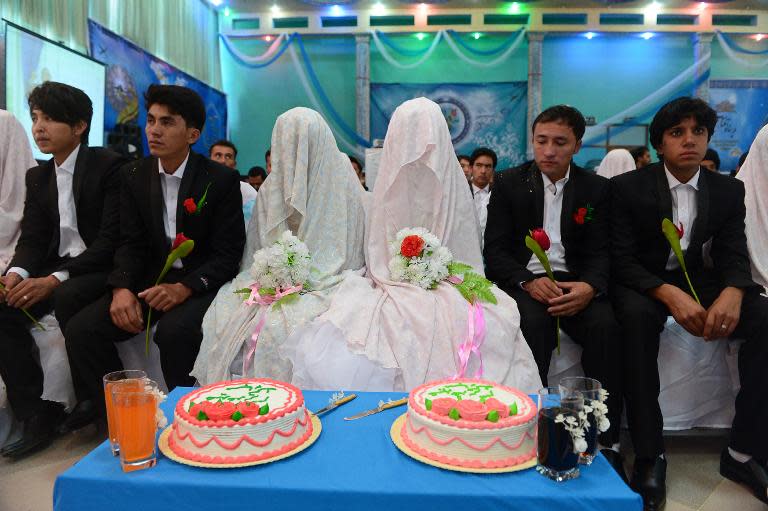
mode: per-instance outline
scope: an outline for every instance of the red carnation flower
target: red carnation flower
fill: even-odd
[[[183,205],[187,213],[192,214],[196,212],[197,210],[197,206],[195,202],[192,198],[186,198],[188,199],[184,200]]]
[[[542,250],[547,251],[551,246],[549,237],[543,228],[539,228],[531,231],[531,238],[538,243]]]
[[[679,229],[676,225],[675,227],[677,231],[678,237],[681,239],[683,237],[684,231],[684,227],[681,221]]]
[[[418,257],[422,253],[425,243],[421,237],[417,235],[410,235],[405,237],[401,245],[401,254],[405,257]]]
[[[180,245],[186,241],[189,241],[189,237],[188,239],[183,233],[178,233],[172,245],[172,250],[174,250],[180,246]]]

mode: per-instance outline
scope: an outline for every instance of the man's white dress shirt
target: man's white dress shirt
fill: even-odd
[[[563,198],[563,190],[569,180],[570,166],[564,178],[554,183],[542,173],[544,193],[543,227],[550,239],[550,248],[546,252],[553,272],[559,271],[564,272],[568,271],[565,259],[565,253],[561,237],[561,217]],[[545,269],[534,253],[526,266],[528,270],[535,274],[545,274]]]
[[[690,243],[692,228],[697,215],[697,195],[700,170],[686,183],[682,183],[675,178],[665,166],[665,171],[671,195],[672,203],[672,222],[679,228],[682,222],[683,230],[683,235],[680,241],[682,251],[685,254]],[[670,248],[666,269],[671,271],[680,267],[679,263],[674,253]]]
[[[476,210],[480,226],[481,244],[484,237],[485,228],[487,223],[488,210],[487,210],[490,199],[490,183],[483,188],[479,188],[472,183],[474,205]]]
[[[171,174],[166,173],[163,168],[162,164],[158,158],[158,168],[163,196],[163,218],[165,233],[170,245],[177,235],[177,207],[179,198],[178,196],[181,183],[189,157],[189,152],[186,157],[179,167]],[[172,267],[178,269],[184,267],[180,258],[174,262]]]

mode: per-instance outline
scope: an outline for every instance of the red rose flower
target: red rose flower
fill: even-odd
[[[532,239],[536,241],[542,249],[542,250],[547,251],[551,246],[549,237],[543,228],[539,228],[531,231],[531,235]]]
[[[432,407],[431,411],[439,415],[443,416],[447,416],[451,409],[455,407],[457,403],[456,399],[448,397],[443,397],[432,400]]]
[[[232,414],[236,411],[236,404],[229,402],[216,403],[208,402],[204,405],[203,410],[210,420],[226,420],[230,419]]]
[[[573,217],[575,222],[580,225],[583,225],[585,221],[585,216],[578,213],[574,213]]]
[[[676,225],[675,227],[677,231],[678,237],[681,239],[683,237],[684,231],[684,227],[681,221],[679,229]]]
[[[192,214],[196,212],[197,210],[197,206],[195,202],[192,198],[186,198],[188,199],[184,200],[183,205],[187,213]]]
[[[460,400],[456,406],[459,412],[461,419],[475,422],[484,421],[489,411],[489,407],[485,404],[475,400]]]
[[[494,410],[498,412],[500,420],[501,419],[508,417],[510,412],[509,407],[507,405],[495,398],[489,398],[485,401],[485,405],[488,407],[489,411]]]
[[[251,402],[242,402],[236,405],[236,410],[239,411],[245,417],[251,417],[258,416],[260,408],[258,404]]]
[[[183,243],[189,240],[183,233],[178,233],[172,245],[172,246],[171,250],[175,250],[177,248]]]
[[[422,252],[425,244],[424,240],[420,236],[414,235],[410,235],[405,237],[401,245],[401,254],[405,257],[415,257],[420,256]]]

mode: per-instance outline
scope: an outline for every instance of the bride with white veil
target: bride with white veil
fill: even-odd
[[[294,108],[278,117],[272,135],[272,171],[260,189],[248,231],[246,248],[240,272],[234,280],[221,288],[203,319],[203,339],[198,357],[191,373],[202,385],[242,376],[268,377],[284,381],[291,381],[291,363],[278,354],[278,348],[295,328],[313,319],[327,309],[345,270],[361,270],[364,264],[363,245],[365,215],[363,205],[365,193],[346,155],[339,151],[330,129],[319,113],[306,108]],[[247,374],[243,374],[243,351],[258,323],[260,306],[247,306],[235,291],[249,286],[255,281],[250,272],[254,252],[272,245],[287,230],[307,245],[311,259],[309,292],[302,293],[295,302],[271,308],[266,313],[264,325],[258,336],[252,365]]]
[[[424,98],[404,102],[395,112],[387,131],[378,175],[368,215],[365,244],[366,276],[347,274],[335,295],[330,308],[313,322],[295,331],[283,346],[283,353],[294,363],[293,383],[305,389],[344,389],[382,391],[407,391],[424,382],[454,376],[460,371],[457,351],[467,335],[469,303],[454,286],[444,281],[430,290],[392,279],[388,264],[393,255],[391,245],[400,229],[421,227],[431,232],[450,250],[455,261],[470,265],[475,273],[484,276],[478,224],[466,180],[455,156],[446,122],[438,105]],[[471,354],[464,376],[478,376],[530,392],[538,391],[541,383],[533,356],[520,330],[520,320],[516,302],[493,286],[498,305],[482,304],[487,333],[478,353]]]

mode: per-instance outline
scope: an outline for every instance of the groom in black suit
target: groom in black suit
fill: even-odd
[[[575,165],[571,158],[579,151],[586,122],[579,111],[569,106],[559,105],[547,109],[536,118],[532,126],[535,161],[498,173],[489,203],[484,252],[488,277],[516,300],[520,313],[522,330],[537,363],[542,381],[546,384],[552,353],[556,343],[556,317],[560,318],[561,328],[583,347],[582,365],[587,376],[598,379],[610,393],[608,405],[611,429],[600,438],[603,445],[618,446],[621,411],[621,394],[618,361],[619,328],[606,295],[609,278],[608,181]],[[525,237],[535,228],[544,228],[552,242],[548,255],[557,282],[550,281],[536,256],[525,246]],[[617,452],[605,450],[619,472],[624,473]],[[556,387],[559,382],[548,382]]]
[[[729,447],[722,452],[720,470],[723,476],[749,486],[758,498],[768,503],[768,437],[766,433],[768,410],[765,393],[768,388],[768,300],[760,295],[761,289],[752,282],[744,228],[745,210],[743,183],[715,172],[701,171],[701,164],[717,121],[716,112],[700,99],[679,98],[663,106],[655,116],[650,127],[651,143],[661,156],[662,162],[617,177],[612,180],[612,247],[614,258],[615,286],[611,293],[617,316],[623,328],[625,389],[628,422],[636,454],[631,486],[642,495],[646,510],[663,509],[666,497],[665,479],[666,471],[662,433],[663,422],[658,400],[660,387],[657,363],[660,333],[668,315],[703,342],[717,342],[731,336],[746,340],[739,352],[740,391],[737,397]],[[701,302],[694,298],[679,263],[661,229],[662,221],[669,218],[681,231],[679,239],[692,285]]]
[[[90,148],[87,144],[92,114],[92,103],[83,91],[62,83],[46,82],[32,90],[28,100],[32,122],[32,133],[39,150],[54,156],[47,163],[29,169],[26,175],[26,197],[20,237],[8,270],[0,279],[6,290],[0,290],[0,373],[6,385],[9,401],[16,417],[23,422],[24,432],[21,440],[5,448],[2,455],[17,458],[47,445],[64,410],[60,404],[42,399],[43,377],[35,342],[29,330],[33,322],[20,309],[25,309],[38,319],[54,310],[60,327],[63,331],[72,315],[104,292],[107,273],[110,269],[119,227],[119,167],[124,161],[117,153],[101,148]]]
[[[78,429],[104,412],[102,375],[123,368],[114,343],[127,340],[150,326],[145,321],[148,308],[153,308],[157,326],[153,339],[160,349],[163,373],[169,389],[195,384],[190,374],[202,339],[201,324],[203,316],[219,288],[236,275],[245,243],[245,236],[238,173],[191,151],[190,146],[198,140],[205,121],[205,108],[201,98],[192,89],[166,85],[151,85],[145,95],[147,113],[146,134],[152,156],[123,167],[120,206],[120,240],[108,282],[109,292],[73,317],[64,333],[78,401],[76,409],[64,425],[63,430]],[[186,257],[177,261],[162,283],[154,285],[178,234],[195,241],[194,250]]]

